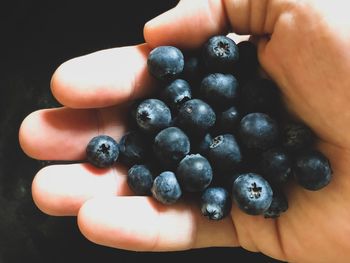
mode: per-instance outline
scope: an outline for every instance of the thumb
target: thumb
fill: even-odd
[[[177,6],[146,23],[144,29],[144,36],[147,43],[153,47],[161,45],[175,45],[182,48],[194,48],[198,47],[211,36],[215,34],[225,34],[231,31],[240,34],[247,34],[260,35],[271,34],[275,23],[279,15],[287,4],[288,0],[277,1],[261,0],[257,1],[251,0],[225,0],[221,1],[215,0],[181,0]]]

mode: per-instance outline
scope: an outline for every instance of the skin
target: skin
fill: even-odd
[[[276,220],[268,220],[261,217],[246,215],[233,206],[231,216],[221,221],[212,222],[200,216],[196,206],[188,203],[180,203],[170,206],[163,206],[151,198],[133,196],[126,183],[125,168],[118,166],[108,169],[96,169],[87,164],[56,165],[47,167],[38,172],[32,184],[33,199],[39,208],[46,213],[58,216],[75,215],[82,234],[93,242],[106,246],[141,251],[166,251],[215,246],[240,246],[251,251],[260,251],[272,257],[289,262],[347,262],[350,255],[350,223],[350,211],[347,207],[350,201],[350,135],[350,108],[348,104],[350,97],[350,51],[350,23],[346,1],[308,0],[222,0],[183,0],[173,9],[147,23],[144,29],[146,44],[105,50],[71,60],[61,65],[53,75],[51,85],[53,94],[65,107],[57,109],[45,109],[32,113],[23,121],[19,133],[19,140],[24,151],[30,156],[37,159],[80,160],[84,158],[84,147],[92,136],[104,133],[119,139],[125,130],[123,117],[130,100],[151,92],[154,81],[147,72],[146,62],[148,51],[159,45],[175,45],[181,48],[198,48],[209,36],[233,31],[239,34],[252,34],[258,46],[259,60],[264,70],[280,87],[290,110],[313,129],[319,137],[318,148],[330,159],[334,173],[331,183],[320,191],[312,192],[292,184],[287,190],[289,210]],[[125,66],[125,61],[129,62],[132,67]]]

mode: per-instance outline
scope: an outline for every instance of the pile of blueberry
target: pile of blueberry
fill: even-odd
[[[173,46],[160,46],[153,49],[149,54],[147,63],[149,72],[159,83],[158,91],[150,97],[135,101],[130,114],[129,130],[118,143],[111,137],[103,135],[92,138],[86,149],[88,161],[98,167],[109,167],[117,161],[128,166],[127,184],[136,195],[150,195],[163,204],[172,204],[180,200],[195,200],[203,215],[214,220],[222,219],[230,213],[232,201],[243,211],[251,215],[262,215],[266,218],[275,218],[287,210],[288,204],[284,191],[285,185],[293,179],[307,190],[318,190],[329,184],[332,173],[328,159],[314,147],[315,135],[305,124],[292,118],[284,106],[276,83],[260,75],[256,46],[247,40],[237,44],[225,35],[218,35],[210,38],[198,51],[183,51]]]

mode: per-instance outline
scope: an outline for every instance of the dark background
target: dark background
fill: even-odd
[[[50,93],[49,84],[52,73],[63,62],[74,57],[102,49],[143,42],[143,23],[177,4],[177,0],[117,1],[102,0],[96,1],[41,1],[13,0],[6,3],[2,2],[0,9],[0,148],[0,263],[21,262],[74,262],[75,260],[91,262],[118,262],[122,260],[163,261],[170,257],[175,260],[190,256],[192,260],[231,260],[237,262],[278,262],[257,253],[251,253],[239,248],[215,248],[192,250],[184,252],[149,253],[139,253],[103,247],[90,243],[79,232],[74,217],[49,217],[40,212],[33,204],[30,189],[33,177],[37,171],[48,163],[28,158],[21,150],[18,143],[18,128],[25,116],[36,109],[53,107],[58,105]]]

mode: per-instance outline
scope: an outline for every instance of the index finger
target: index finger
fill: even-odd
[[[150,48],[146,43],[140,45],[115,48],[103,50],[69,60],[58,67],[52,77],[51,84],[51,89],[53,94],[60,103],[71,108],[97,108],[110,106],[122,103],[135,98],[144,96],[152,91],[155,85],[155,82],[148,72],[147,65],[147,58]]]

